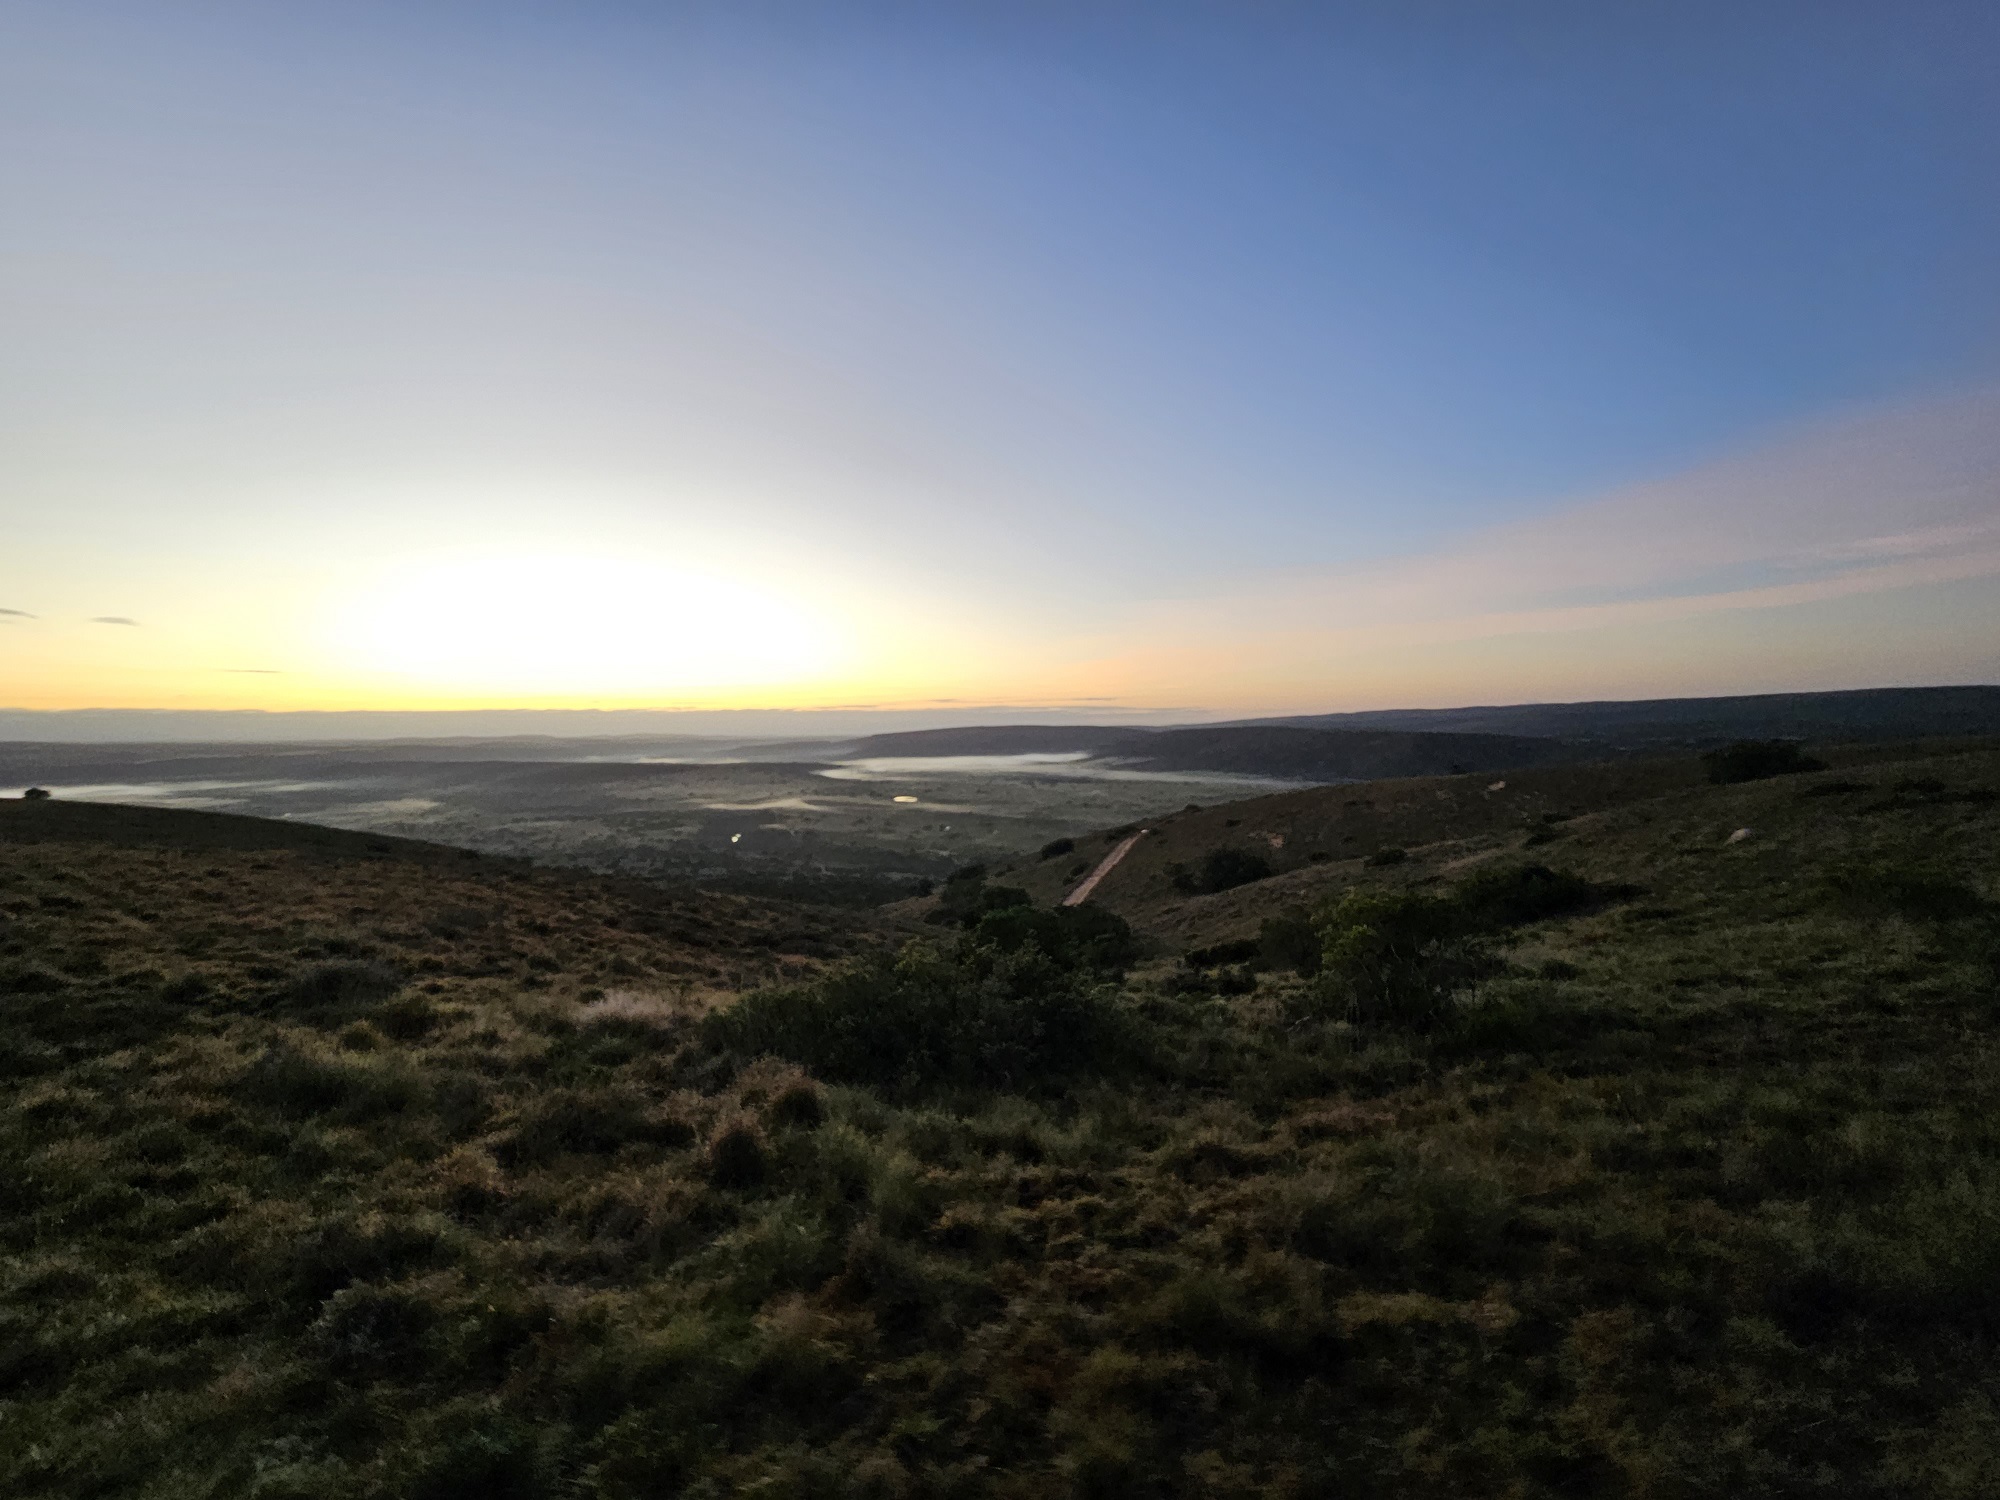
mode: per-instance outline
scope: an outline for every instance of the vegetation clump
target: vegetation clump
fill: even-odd
[[[1583,911],[1607,899],[1631,894],[1630,887],[1600,887],[1573,873],[1530,865],[1479,871],[1445,894],[1421,889],[1354,887],[1321,911],[1310,924],[1320,940],[1316,984],[1297,1002],[1310,1011],[1340,1014],[1357,1023],[1427,1029],[1442,1021],[1474,986],[1504,969],[1495,951],[1495,937],[1505,930]],[[1294,930],[1285,935],[1294,946],[1300,941]]]
[[[1324,942],[1308,911],[1294,907],[1264,918],[1261,923],[1257,940],[1257,958],[1267,968],[1292,972],[1309,977],[1319,972]]]
[[[1824,763],[1807,756],[1800,745],[1790,740],[1739,740],[1702,756],[1708,779],[1713,784],[1733,784],[1826,769]]]
[[[1109,962],[1130,938],[1115,917],[1083,907],[1051,912],[1014,905],[990,911],[954,946],[910,942],[900,953],[853,959],[807,984],[752,993],[707,1019],[702,1032],[712,1050],[746,1060],[766,1055],[792,1060],[833,1081],[874,1086],[902,1098],[956,1088],[1007,1088],[1034,1092],[1072,1079],[1114,1073],[1136,1050],[1133,1029],[1117,999],[1105,986]]]
[[[1827,877],[1828,892],[1842,909],[1861,916],[1895,916],[1917,921],[1948,923],[1996,915],[1994,906],[1960,879],[1905,866],[1858,866],[1839,868]]]
[[[1218,893],[1268,878],[1274,873],[1271,863],[1262,854],[1232,846],[1225,846],[1207,852],[1198,865],[1192,868],[1178,864],[1170,870],[1170,879],[1175,889],[1189,895]]]
[[[1333,1011],[1359,1023],[1428,1028],[1440,1020],[1469,986],[1497,971],[1497,965],[1465,910],[1451,899],[1423,891],[1356,888],[1348,892],[1322,914],[1317,924],[1322,940],[1318,983],[1305,999],[1311,1008]]]

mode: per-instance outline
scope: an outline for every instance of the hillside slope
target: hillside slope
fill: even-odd
[[[842,934],[823,913],[626,888],[424,851],[223,847],[194,813],[148,839],[54,838],[47,820],[99,814],[0,803],[0,1152],[0,1484],[9,1494],[348,1497],[803,1495],[1987,1496],[2000,1487],[2000,746],[1935,745],[1840,752],[1828,771],[1714,788],[1691,760],[1310,792],[1181,814],[1104,891],[1162,952],[1133,966],[1113,916],[1051,916],[1076,850],[988,880],[1042,890],[1039,906],[968,896],[896,962],[865,957],[882,928]],[[1350,889],[1433,916],[1488,901],[1442,1009],[1419,1024],[1356,1011],[1338,914],[1322,917],[1323,971],[1180,964],[1182,940],[1255,933],[1264,919]],[[1210,896],[1174,890],[1168,868],[1252,835],[1295,865]],[[844,945],[865,955],[816,979],[807,971]],[[788,962],[796,982],[727,1000]],[[1405,859],[1370,865],[1350,851],[1395,841]],[[1493,891],[1554,892],[1501,911]]]
[[[1768,694],[1702,698],[1501,705],[1443,709],[1398,709],[1302,716],[1251,722],[1343,730],[1382,730],[1546,736],[1604,748],[1642,749],[1712,744],[1733,739],[1786,737],[1840,740],[1901,740],[1916,736],[2000,734],[2000,686],[1970,685]]]

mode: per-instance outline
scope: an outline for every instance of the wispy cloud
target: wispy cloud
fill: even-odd
[[[0,617],[27,619],[39,618],[28,611],[5,608],[0,608]]]
[[[2000,573],[2000,392],[1935,406],[1876,414],[1799,436],[1763,451],[1472,536],[1442,551],[1339,572],[1292,573],[1215,604],[1228,613],[1253,610],[1265,629],[1293,632],[1460,634],[1592,627],[1619,617],[1649,619],[1727,608],[1752,608]]]
[[[1254,682],[1245,693],[1337,695],[1345,682],[1398,681],[1425,661],[1435,664],[1434,692],[1499,700],[1518,689],[1508,678],[1554,649],[1529,645],[1529,637],[1626,634],[1622,660],[1643,665],[1629,634],[1683,621],[2000,577],[2000,390],[1953,401],[1854,416],[1745,455],[1459,538],[1433,552],[1344,569],[1297,569],[1230,580],[1207,597],[1163,601],[1081,670],[1144,684]],[[1842,659],[1864,656],[1871,645],[1858,610],[1852,627],[1828,626],[1813,660],[1788,661],[1775,676],[1820,672],[1838,678]],[[1939,639],[1932,654],[1940,664],[1965,656],[1965,643]],[[1579,644],[1563,659],[1586,662],[1595,648]],[[1686,675],[1706,668],[1683,661],[1667,663]],[[1754,631],[1734,632],[1748,650]]]
[[[137,627],[138,622],[131,618],[119,616],[104,616],[102,617],[92,617],[91,622],[110,625]]]
[[[224,668],[218,668],[217,671],[225,674],[240,675],[285,675],[281,669]]]

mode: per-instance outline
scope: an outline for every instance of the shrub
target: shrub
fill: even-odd
[[[1239,939],[1188,951],[1182,960],[1189,968],[1200,969],[1213,968],[1221,965],[1244,963],[1259,957],[1260,945],[1257,939]]]
[[[1823,770],[1825,764],[1806,756],[1798,744],[1789,740],[1741,740],[1702,756],[1710,783],[1734,784],[1783,775]]]
[[[279,995],[280,1003],[314,1021],[338,1024],[355,1017],[360,1011],[397,994],[406,982],[403,975],[392,967],[373,961],[335,960],[315,964],[296,975]]]
[[[0,995],[15,995],[28,996],[60,993],[65,987],[65,982],[61,976],[43,967],[26,963],[13,963],[0,968]]]
[[[1248,964],[1233,966],[1219,966],[1209,971],[1185,966],[1168,975],[1161,984],[1162,993],[1171,996],[1226,997],[1253,993],[1257,986],[1256,974]]]
[[[1386,847],[1377,850],[1369,855],[1364,862],[1366,866],[1376,868],[1390,867],[1404,863],[1408,858],[1407,851],[1399,847]]]
[[[1474,923],[1494,927],[1522,925],[1586,909],[1601,900],[1602,893],[1583,877],[1537,865],[1480,871],[1458,885],[1452,897]]]
[[[426,1035],[435,1025],[438,1019],[437,1009],[428,998],[420,995],[405,995],[391,998],[372,1012],[370,1018],[376,1028],[385,1035],[399,1041],[415,1041]]]
[[[800,1077],[787,1082],[772,1099],[769,1107],[770,1119],[779,1124],[809,1129],[819,1127],[826,1119],[826,1108],[822,1091],[811,1079]]]
[[[1012,953],[971,945],[956,955],[914,942],[896,956],[879,955],[848,961],[805,985],[755,992],[703,1020],[703,1038],[712,1049],[745,1058],[769,1054],[800,1063],[824,1078],[911,1093],[951,1086],[1030,1088],[1083,1073],[1107,1071],[1129,1053],[1131,1041],[1125,1016],[1114,1000],[1031,945]]]
[[[1075,848],[1074,838],[1062,837],[1048,842],[1039,850],[1039,859],[1046,860],[1073,852]]]
[[[939,890],[939,907],[926,918],[936,925],[972,925],[988,912],[1032,904],[1028,892],[1019,888],[986,886],[984,866],[972,865],[955,872]]]
[[[722,1121],[711,1136],[706,1151],[707,1172],[711,1182],[723,1188],[748,1188],[762,1181],[768,1168],[768,1154],[762,1134],[752,1117],[740,1115]]]
[[[1827,885],[1835,904],[1856,915],[1873,916],[1893,915],[1920,921],[1950,922],[1976,917],[1989,912],[1989,905],[1976,891],[1956,879],[1913,870],[1881,867],[1855,867],[1830,875]]]
[[[987,948],[999,953],[1016,953],[1032,946],[1064,968],[1118,975],[1138,957],[1139,943],[1128,922],[1090,901],[1077,906],[1039,909],[1027,904],[1024,893],[1006,891],[1008,895],[1021,895],[1023,900],[988,908],[970,929],[968,940],[971,949]]]
[[[1233,847],[1224,847],[1209,851],[1194,871],[1176,864],[1170,872],[1174,887],[1186,894],[1209,894],[1224,891],[1267,878],[1274,873],[1269,861],[1255,852]]]
[[[1293,909],[1265,919],[1261,924],[1257,945],[1259,958],[1265,966],[1311,976],[1319,971],[1321,960],[1321,941],[1308,913],[1301,909]]]
[[[399,1060],[386,1064],[320,1054],[279,1043],[267,1049],[245,1074],[240,1087],[245,1098],[273,1109],[283,1118],[299,1120],[338,1110],[346,1118],[360,1120],[399,1112],[424,1100],[423,1080]]]
[[[426,930],[436,936],[455,941],[485,931],[495,923],[492,914],[477,907],[458,905],[443,908],[434,914],[426,924]]]
[[[650,1138],[646,1100],[637,1091],[621,1088],[575,1089],[558,1087],[541,1094],[523,1113],[509,1138],[499,1146],[502,1159],[509,1165],[545,1162],[566,1154],[609,1154],[631,1141]]]
[[[309,1332],[308,1344],[334,1374],[352,1378],[368,1378],[410,1373],[424,1364],[429,1337],[438,1320],[438,1310],[418,1294],[402,1289],[357,1286],[335,1293]]]
[[[177,976],[163,985],[160,993],[163,1001],[177,1005],[193,1003],[209,993],[211,987],[207,977],[196,971],[190,971]]]
[[[1321,1011],[1333,1010],[1357,1022],[1428,1028],[1446,1014],[1458,994],[1498,968],[1475,934],[1465,909],[1451,898],[1407,890],[1355,889],[1346,893],[1323,914],[1318,924],[1322,940],[1321,975],[1311,999]]]

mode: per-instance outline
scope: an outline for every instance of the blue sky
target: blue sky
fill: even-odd
[[[1311,602],[1507,555],[1511,537],[1651,486],[1661,545],[1716,471],[1760,476],[1711,515],[1768,505],[1775,525],[1671,578],[1539,531],[1558,562],[1542,603],[1730,592],[1912,530],[1983,527],[1997,504],[1981,419],[1946,421],[1971,476],[1945,499],[1932,473],[1894,466],[1833,531],[1758,455],[1838,449],[1860,430],[1887,456],[2000,388],[2000,12],[1988,5],[508,5],[114,5],[71,2],[0,11],[0,397],[0,608],[0,699],[34,707],[901,702],[946,695],[1297,710],[1554,693],[1589,679],[1692,690],[1990,678],[2000,663],[1984,576],[1885,574],[1862,594],[1908,594],[1895,653],[1857,656],[1844,630],[1880,640],[1880,603],[1831,622],[1822,654],[1757,646],[1794,628],[1736,597],[1701,645],[1590,645],[1602,622],[1520,628],[1521,601],[1468,611],[1494,634],[1475,659],[1358,644]],[[712,671],[647,638],[731,636]],[[1230,652],[1278,656],[1249,702]],[[1281,640],[1255,617],[1275,597],[1292,623]]]

